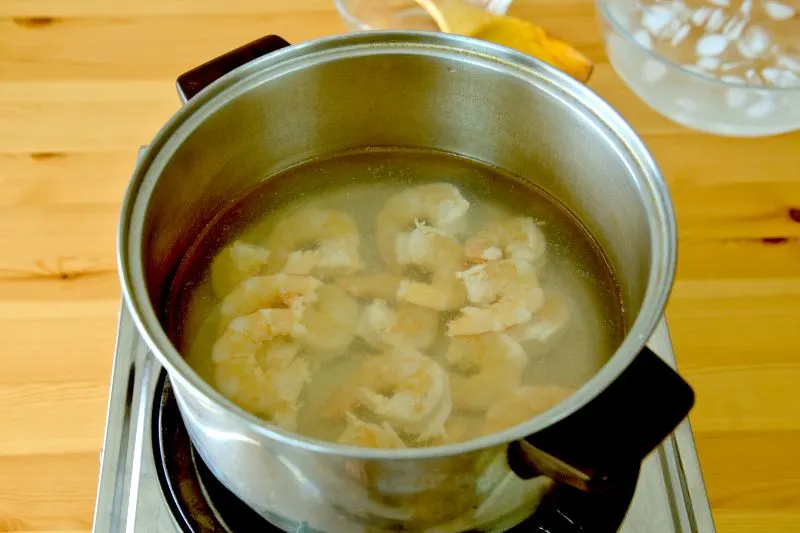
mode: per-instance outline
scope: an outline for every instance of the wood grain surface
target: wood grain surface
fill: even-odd
[[[115,234],[121,198],[139,146],[146,143],[179,106],[173,83],[178,74],[216,55],[265,34],[277,33],[293,43],[344,30],[330,0],[0,0],[0,340],[0,531],[85,532],[91,528],[120,293],[115,266]],[[613,72],[604,55],[590,0],[517,0],[510,12],[537,22],[576,45],[598,63],[591,85],[629,120],[650,147],[669,181],[679,219],[680,247],[679,274],[667,312],[680,369],[697,390],[698,402],[691,418],[718,531],[725,533],[800,531],[800,173],[800,134],[753,140],[724,139],[689,131],[662,118],[633,96]]]

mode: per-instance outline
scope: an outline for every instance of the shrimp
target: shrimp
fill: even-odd
[[[301,348],[297,340],[307,333],[291,309],[263,309],[233,319],[212,348],[215,382],[220,392],[241,407],[288,429],[294,429],[298,398],[309,379],[309,370],[306,362],[296,358]]]
[[[326,284],[316,290],[317,301],[306,305],[301,322],[307,330],[307,334],[302,342],[311,350],[325,352],[334,355],[340,355],[354,338],[359,321],[359,305],[339,285]]]
[[[289,263],[290,271],[299,263],[306,269],[310,261],[313,265],[312,271],[304,273],[319,276],[331,276],[350,275],[363,269],[364,264],[360,254],[360,238],[355,221],[349,214],[340,211],[315,208],[306,208],[295,212],[277,222],[266,241],[266,246],[271,252],[269,263],[271,269],[278,270],[285,269],[292,253],[296,251],[306,252],[293,258],[294,263]]]
[[[318,257],[314,250],[295,250],[288,255],[286,262],[283,267],[282,272],[286,274],[299,275],[310,275],[316,266]]]
[[[546,343],[563,330],[569,320],[569,311],[566,302],[560,294],[547,294],[542,306],[529,321],[509,328],[506,332],[516,340],[520,342],[536,341]]]
[[[386,420],[379,425],[362,421],[350,412],[346,412],[345,417],[347,425],[345,429],[338,439],[338,443],[371,448],[407,448],[406,444],[398,435],[392,426]]]
[[[214,257],[210,267],[212,288],[217,296],[221,298],[227,295],[240,283],[248,278],[259,274],[266,265],[270,254],[268,250],[258,246],[237,240],[224,248]]]
[[[462,220],[470,205],[455,186],[445,183],[437,183],[411,187],[389,198],[375,220],[375,232],[377,245],[381,256],[390,271],[398,274],[402,272],[402,267],[398,262],[396,256],[396,236],[403,232],[411,230],[418,222],[425,222],[434,228],[440,229],[452,234]]]
[[[292,307],[299,317],[306,303],[316,301],[315,292],[323,283],[313,277],[282,274],[276,274],[267,276],[258,276],[250,278],[241,283],[223,299],[220,308],[221,325],[223,329],[233,318],[251,313],[261,309]]]
[[[406,301],[420,306],[442,311],[459,308],[465,303],[464,285],[457,278],[456,273],[464,264],[462,247],[456,239],[437,229],[419,222],[415,229],[408,233],[401,233],[396,236],[395,259],[401,265],[418,267],[432,273],[431,283],[407,280],[401,281],[397,293],[398,300]]]
[[[459,414],[451,414],[444,426],[444,434],[429,443],[433,445],[439,445],[452,444],[466,441],[476,435],[476,427],[481,419],[474,416],[470,416]]]
[[[422,441],[443,435],[445,422],[450,414],[452,407],[448,376],[445,370],[432,359],[408,347],[392,349],[381,355],[374,356],[364,363],[365,374],[372,378],[369,385],[358,388],[357,394],[359,402],[377,417],[385,419],[395,427],[409,433],[417,435],[417,440]]]
[[[526,217],[517,217],[496,221],[490,223],[475,235],[467,240],[465,244],[465,255],[471,262],[478,263],[505,258],[524,260],[534,264],[543,258],[545,251],[545,238],[533,219]]]
[[[400,303],[394,308],[384,300],[376,299],[364,308],[357,331],[358,336],[374,347],[381,349],[392,347],[407,346],[419,350],[425,350],[433,344],[439,332],[439,322],[438,313],[429,309],[422,308],[411,304]]]
[[[474,266],[465,271],[458,273],[466,288],[467,299],[476,306],[461,308],[462,315],[449,322],[447,334],[451,336],[479,334],[494,331],[502,331],[510,327],[529,321],[533,315],[544,303],[544,295],[532,266],[527,262],[520,260],[500,260]]]
[[[360,299],[378,299],[392,301],[396,299],[399,286],[402,279],[401,277],[393,274],[383,273],[384,274],[365,275],[345,277],[338,278],[337,281],[350,295]]]
[[[486,333],[481,335],[456,337],[452,339],[445,356],[450,366],[457,374],[451,376],[450,382],[454,408],[471,411],[486,411],[497,397],[520,386],[528,359],[526,354],[519,343],[504,333]]]
[[[490,407],[486,414],[482,430],[483,435],[495,433],[517,425],[550,409],[571,395],[574,391],[564,387],[549,385],[538,385],[521,387],[503,397]]]

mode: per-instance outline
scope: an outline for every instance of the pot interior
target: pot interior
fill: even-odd
[[[144,231],[147,238],[143,252],[148,287],[155,309],[163,309],[171,275],[197,235],[227,204],[265,178],[309,159],[367,147],[413,147],[460,154],[529,180],[573,212],[597,240],[615,271],[629,327],[638,314],[647,288],[653,250],[648,206],[653,203],[643,170],[622,139],[604,123],[600,116],[544,78],[530,80],[467,56],[390,48],[384,52],[368,49],[359,54],[332,56],[304,68],[256,76],[207,104],[185,127],[152,190]]]
[[[143,222],[142,266],[151,302],[180,350],[191,294],[213,254],[251,218],[254,198],[270,196],[270,181],[284,188],[278,207],[308,192],[302,173],[314,168],[317,174],[357,153],[366,158],[393,152],[431,154],[442,160],[458,160],[488,183],[496,174],[507,178],[499,188],[487,187],[492,195],[515,196],[510,183],[524,184],[526,192],[517,198],[539,198],[551,215],[574,230],[589,257],[601,297],[590,309],[610,324],[600,342],[610,342],[609,358],[641,312],[654,266],[662,270],[660,243],[653,240],[663,229],[651,164],[635,138],[617,130],[619,119],[607,110],[590,108],[596,97],[548,69],[522,67],[496,58],[441,47],[362,46],[294,57],[275,64],[255,65],[217,93],[190,107],[191,114],[177,128],[148,171],[150,194]],[[368,184],[370,176],[350,178]]]

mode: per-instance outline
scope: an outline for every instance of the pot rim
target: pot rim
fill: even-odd
[[[673,283],[677,252],[676,223],[668,188],[655,161],[631,126],[607,103],[591,90],[560,71],[534,58],[504,47],[469,37],[432,32],[394,30],[338,35],[297,44],[256,59],[218,79],[175,113],[154,137],[136,168],[124,196],[118,234],[118,264],[124,300],[138,329],[151,351],[166,369],[178,392],[185,388],[246,423],[255,431],[279,442],[313,452],[352,458],[381,460],[437,458],[461,454],[505,444],[528,436],[570,415],[592,400],[622,373],[640,352],[661,319]],[[419,448],[395,449],[369,449],[314,439],[279,428],[235,405],[196,373],[171,343],[154,310],[144,279],[142,231],[150,196],[165,162],[187,134],[203,120],[205,114],[256,83],[263,83],[270,73],[275,76],[322,61],[358,53],[388,53],[399,49],[407,53],[446,53],[460,58],[486,62],[487,66],[527,80],[546,82],[542,90],[549,90],[565,104],[577,108],[613,136],[620,153],[643,178],[638,187],[648,187],[645,209],[650,220],[651,264],[645,295],[636,319],[618,348],[600,370],[567,399],[548,411],[504,431],[461,443]]]

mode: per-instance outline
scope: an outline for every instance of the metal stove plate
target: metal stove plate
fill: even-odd
[[[124,303],[120,312],[119,327],[108,409],[108,415],[93,529],[93,533],[131,532],[174,533],[178,531],[163,498],[155,467],[152,443],[152,412],[154,395],[161,367],[138,334]],[[619,532],[627,533],[711,533],[715,531],[689,422],[685,421],[643,464],[641,476],[629,511]],[[674,367],[675,361],[666,323],[663,319],[649,343],[650,348]]]

